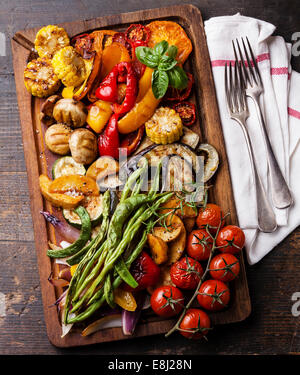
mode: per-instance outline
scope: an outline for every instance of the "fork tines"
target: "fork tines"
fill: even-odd
[[[233,48],[236,61],[240,61],[242,65],[242,70],[243,76],[246,82],[253,86],[254,84],[258,85],[262,85],[262,82],[255,56],[254,55],[249,41],[246,36],[246,45],[244,39],[245,38],[241,38],[241,42],[243,47],[244,55],[243,55],[238,39],[235,40],[235,43],[232,41]],[[248,71],[246,67],[246,61],[249,68],[250,75]],[[235,45],[236,44],[239,55],[239,59],[238,57]],[[249,54],[252,58],[250,60]],[[247,43],[247,48],[246,46]]]
[[[244,80],[242,74],[241,63],[236,61],[235,61],[233,67],[231,62],[229,62],[229,66],[225,62],[225,91],[228,109],[230,113],[237,113],[242,111],[246,109],[245,86]]]

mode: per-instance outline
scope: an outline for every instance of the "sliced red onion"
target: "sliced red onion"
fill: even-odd
[[[69,281],[65,280],[66,279],[57,278],[53,278],[52,273],[52,271],[49,277],[48,276],[48,281],[53,285],[56,287],[64,287],[69,285]]]
[[[61,338],[65,337],[70,331],[73,325],[73,323],[69,324],[64,324],[62,321],[62,333]],[[69,317],[72,318],[76,317],[76,314],[75,313],[71,313],[70,312]],[[62,314],[63,317],[64,313],[64,311]]]
[[[122,311],[122,322],[123,334],[126,335],[132,335],[134,332],[136,326],[141,314],[142,309],[144,305],[145,299],[145,293],[142,293],[137,296],[136,297],[137,306],[136,310],[132,312],[125,310]]]
[[[81,332],[82,336],[87,336],[97,331],[109,328],[122,327],[123,323],[122,320],[122,316],[120,313],[116,314],[107,315],[92,323],[88,326]]]
[[[69,282],[70,282],[72,277],[71,272],[71,271],[70,267],[66,267],[62,269],[61,269],[58,275],[59,280],[60,279],[63,279]]]
[[[49,223],[52,224],[59,234],[69,242],[71,243],[75,242],[78,238],[80,234],[79,230],[71,226],[65,222],[60,221],[57,217],[53,215],[46,211],[40,211],[40,212]]]
[[[142,310],[145,310],[149,308],[150,306],[151,308],[150,298],[152,297],[148,294],[145,295],[145,300],[143,305]]]

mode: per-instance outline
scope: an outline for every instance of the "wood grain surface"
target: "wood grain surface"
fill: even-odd
[[[299,353],[300,349],[299,326],[299,319],[291,315],[291,295],[299,290],[299,240],[300,234],[299,229],[295,231],[258,264],[247,269],[252,306],[252,315],[244,322],[219,327],[210,333],[209,342],[198,343],[185,340],[176,335],[168,339],[159,336],[137,339],[123,342],[64,350],[53,347],[48,341],[44,322],[36,259],[33,240],[33,231],[29,205],[30,205],[18,114],[9,40],[17,30],[82,18],[91,18],[98,16],[159,6],[175,4],[179,1],[156,1],[146,2],[128,1],[120,5],[119,1],[112,0],[99,2],[85,1],[64,1],[62,6],[60,1],[49,2],[5,0],[0,4],[0,32],[5,32],[7,40],[6,56],[0,56],[0,80],[1,86],[0,99],[0,168],[1,178],[0,189],[2,196],[0,203],[1,218],[0,237],[1,244],[0,263],[0,298],[5,300],[5,309],[0,309],[0,354],[74,354],[79,353],[90,354],[129,354],[133,353],[150,354],[272,354]],[[219,15],[233,14],[239,11],[243,14],[260,18],[278,25],[277,33],[285,37],[286,41],[291,41],[291,34],[299,29],[299,10],[295,2],[274,1],[270,4],[266,1],[239,2],[231,0],[225,4],[214,0],[209,2],[205,1],[193,1],[201,9],[204,19]],[[300,70],[299,58],[294,58],[292,62],[295,68]],[[59,11],[62,7],[69,12]]]

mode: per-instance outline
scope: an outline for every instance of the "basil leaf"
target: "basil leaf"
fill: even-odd
[[[156,99],[158,99],[162,98],[165,94],[167,90],[169,84],[169,80],[168,75],[165,71],[155,70],[152,74],[152,90],[154,95]]]
[[[153,49],[154,53],[160,56],[161,55],[162,55],[167,51],[168,47],[169,46],[167,41],[164,40],[160,42],[155,45]]]
[[[172,57],[165,55],[161,57],[158,67],[159,70],[163,70],[166,71],[172,69],[177,65],[177,61],[172,58]]]
[[[167,55],[173,58],[175,58],[177,55],[178,49],[175,45],[171,45],[168,49],[167,51]]]
[[[185,72],[181,67],[177,66],[175,66],[175,67],[167,72],[169,80],[169,84],[173,87],[180,90],[186,88],[188,83],[188,78]]]
[[[155,56],[152,49],[148,47],[144,47],[140,46],[135,49],[135,53],[138,60],[145,65],[151,68],[156,68],[159,62],[159,58]]]

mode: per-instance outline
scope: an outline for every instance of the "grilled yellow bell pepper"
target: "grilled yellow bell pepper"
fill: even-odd
[[[118,122],[118,129],[120,133],[125,134],[130,133],[136,130],[148,120],[150,119],[161,100],[155,98],[151,87],[150,87],[140,102],[136,103],[130,112],[129,112],[122,118]]]
[[[88,124],[96,133],[100,133],[103,129],[107,123],[112,113],[111,103],[105,101],[99,100],[98,100],[91,106],[88,112],[87,120],[86,120]]]

